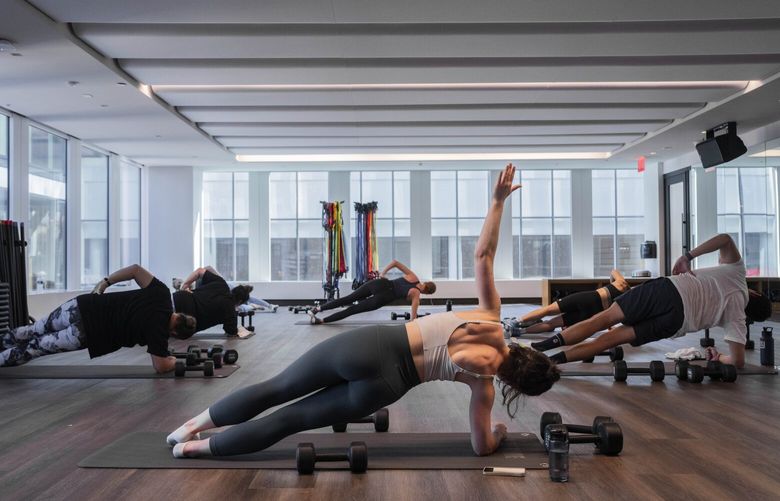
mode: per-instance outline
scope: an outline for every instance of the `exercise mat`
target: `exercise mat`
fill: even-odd
[[[203,379],[222,378],[228,377],[240,367],[239,365],[227,365],[215,370],[214,375],[207,378],[202,371],[188,371],[184,377],[176,378],[173,371],[162,374],[156,373],[151,365],[23,365],[16,367],[8,367],[0,368],[0,379],[143,379],[154,378],[187,379],[199,378]]]
[[[408,321],[400,319],[394,321],[389,318],[385,320],[379,319],[368,319],[362,320],[358,319],[346,320],[342,320],[335,322],[322,324],[318,324],[317,327],[324,326],[343,326],[376,325],[402,325]],[[312,325],[309,319],[295,322],[295,325]]]
[[[573,362],[560,365],[562,372],[561,376],[613,376],[613,363],[591,363]],[[778,372],[775,367],[769,367],[746,364],[745,368],[737,370],[739,375],[776,375]],[[675,375],[675,362],[664,362],[667,377]],[[649,368],[649,361],[647,362],[627,362],[629,369],[634,368]],[[690,364],[706,366],[706,361],[700,360],[695,360]]]
[[[138,432],[125,435],[81,461],[78,466],[86,468],[183,469],[295,469],[296,446],[302,442],[312,442],[318,452],[344,452],[352,441],[364,441],[368,446],[368,469],[480,470],[486,466],[511,467],[523,467],[527,469],[547,469],[548,456],[538,438],[533,433],[511,433],[498,451],[489,456],[476,456],[472,450],[469,433],[301,433],[287,437],[264,451],[245,455],[219,458],[177,459],[172,456],[171,447],[165,443],[165,432]],[[317,463],[317,470],[348,469],[347,462],[331,463]]]

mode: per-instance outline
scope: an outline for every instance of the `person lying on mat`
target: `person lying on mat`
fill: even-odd
[[[551,357],[557,364],[586,359],[611,348],[626,343],[637,346],[662,339],[678,337],[719,325],[725,329],[724,339],[729,347],[729,355],[720,354],[711,349],[707,350],[708,358],[741,367],[745,364],[746,317],[760,322],[771,316],[772,306],[768,297],[747,288],[744,262],[732,238],[726,234],[720,234],[703,243],[677,260],[673,268],[673,276],[654,279],[632,289],[620,296],[608,309],[545,340],[531,345],[535,349],[545,351],[567,345],[572,347]],[[715,251],[719,252],[719,266],[691,270],[690,264],[696,257]],[[620,323],[624,324],[587,343],[579,343],[594,334]]]
[[[2,338],[2,351],[0,361],[2,366],[20,365],[40,356],[61,352],[88,349],[91,359],[119,350],[123,347],[146,346],[154,368],[159,374],[174,370],[176,359],[168,354],[168,337],[187,339],[195,333],[196,321],[193,317],[173,312],[169,288],[138,264],[115,271],[96,285],[92,294],[83,294],[64,303],[46,317],[40,319],[33,324],[16,328]],[[133,279],[141,289],[102,294],[111,284]]]
[[[493,279],[493,265],[504,201],[519,185],[511,185],[515,168],[509,164],[500,176],[475,251],[475,269],[479,306],[474,310],[433,314],[405,324],[366,326],[336,335],[314,346],[275,377],[233,392],[181,426],[167,437],[175,457],[228,456],[259,451],[294,433],[354,420],[372,413],[398,400],[414,386],[427,381],[454,381],[468,385],[471,391],[469,412],[472,448],[477,455],[492,454],[506,437],[506,426],[498,422],[492,427],[491,416],[496,389],[494,383],[498,380],[504,404],[512,417],[521,395],[539,395],[550,389],[560,376],[559,368],[543,354],[516,344],[506,346],[499,317],[501,304]],[[232,427],[201,441],[199,432],[223,426]],[[258,419],[252,419],[270,408],[289,403]]]
[[[308,311],[312,324],[328,323],[337,321],[358,313],[375,310],[392,302],[397,299],[408,300],[411,304],[411,319],[416,319],[421,294],[433,294],[437,290],[434,282],[429,281],[421,283],[417,275],[406,266],[398,261],[393,259],[382,271],[379,278],[367,282],[350,294],[314,308]],[[351,306],[322,319],[320,319],[315,315],[321,311],[349,305]],[[386,273],[395,268],[402,272],[403,276],[392,280],[386,279]],[[356,305],[351,304],[358,300]]]
[[[527,334],[549,332],[559,327],[567,328],[596,314],[607,309],[618,297],[631,288],[619,270],[612,270],[610,275],[612,283],[593,291],[586,291],[570,294],[544,307],[539,308],[527,314],[523,315],[520,319],[521,334]],[[547,321],[541,320],[549,316],[555,316]]]
[[[252,286],[246,285],[239,285],[231,289],[225,280],[210,266],[195,269],[183,282],[178,291],[173,293],[174,310],[194,317],[197,321],[197,330],[201,331],[217,325],[222,324],[225,333],[228,337],[232,336],[245,337],[253,334],[238,324],[237,319],[236,308],[249,300]],[[194,282],[196,287],[192,288]]]

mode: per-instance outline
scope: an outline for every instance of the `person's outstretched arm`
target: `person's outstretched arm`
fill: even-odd
[[[95,286],[92,293],[103,293],[103,291],[111,285],[128,280],[135,280],[139,287],[144,288],[148,286],[152,281],[154,277],[149,271],[137,264],[135,264],[116,271],[105,278]]]
[[[414,294],[411,300],[411,319],[413,320],[417,318],[418,316],[418,310],[420,302],[420,295],[421,294],[418,293]]]
[[[730,235],[726,234],[719,234],[709,239],[687,253],[693,258],[719,250],[719,262],[722,264],[731,264],[742,260],[739,250]],[[686,254],[678,258],[673,267],[672,273],[676,275],[682,273],[691,272],[691,261]]]
[[[495,427],[492,427],[491,416],[495,395],[495,390],[492,379],[478,379],[470,382],[471,394],[469,413],[470,427],[471,431],[470,435],[472,447],[475,453],[481,457],[495,452],[506,437],[506,426],[502,423],[496,423]]]
[[[189,291],[193,283],[204,276],[207,271],[219,276],[217,272],[213,267],[209,266],[201,267],[194,270],[184,281],[180,286],[180,290],[184,290]]]
[[[475,250],[475,271],[479,305],[481,309],[496,311],[500,311],[500,298],[494,285],[493,265],[499,236],[500,222],[506,198],[514,191],[522,186],[512,184],[516,168],[510,163],[501,173],[494,189],[491,205],[486,216]]]
[[[389,271],[395,268],[402,272],[404,274],[404,278],[412,282],[417,282],[420,280],[412,270],[402,263],[394,259],[383,269],[380,276],[384,277]]]

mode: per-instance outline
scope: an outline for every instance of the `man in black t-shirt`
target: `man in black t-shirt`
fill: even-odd
[[[226,336],[237,336],[244,337],[252,334],[244,328],[237,325],[236,307],[246,302],[253,287],[245,285],[238,285],[231,290],[226,281],[210,266],[195,269],[182,283],[179,291],[173,293],[174,311],[193,316],[197,322],[197,330],[201,331],[222,323]],[[196,287],[192,288],[194,282]]]
[[[59,307],[47,317],[38,321],[32,325],[19,327],[2,338],[2,351],[0,355],[0,365],[6,366],[23,364],[37,357],[58,352],[88,349],[91,359],[125,347],[146,346],[154,367],[158,374],[174,370],[176,359],[168,354],[168,338],[188,339],[195,331],[196,325],[194,317],[173,312],[169,289],[140,265],[133,265],[117,271],[104,279],[95,288],[92,294],[84,294],[70,300]],[[102,295],[103,291],[113,283],[134,279],[140,289]]]

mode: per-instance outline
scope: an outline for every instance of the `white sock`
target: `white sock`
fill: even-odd
[[[200,434],[198,433],[193,434],[188,431],[185,426],[182,426],[167,436],[166,441],[169,445],[174,446],[192,440],[200,440]]]
[[[173,450],[173,456],[176,458],[184,458],[188,457],[185,454],[184,449],[185,443],[178,443],[174,445]]]

